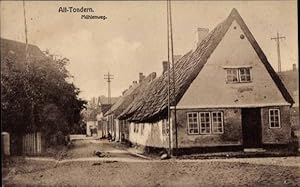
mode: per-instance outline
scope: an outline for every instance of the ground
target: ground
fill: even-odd
[[[88,186],[296,186],[300,184],[300,157],[253,158],[210,159],[192,160],[186,159],[154,160],[150,160],[137,156],[131,152],[120,148],[114,143],[107,142],[106,140],[76,140],[71,148],[67,151],[62,160],[58,161],[49,159],[44,160],[24,158],[13,159],[8,167],[3,167],[3,183],[5,186],[44,185],[65,185]],[[101,158],[94,155],[94,151],[101,151]]]

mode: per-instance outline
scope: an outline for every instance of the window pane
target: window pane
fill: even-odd
[[[214,115],[218,117],[216,117],[211,120],[213,120],[212,123],[213,133],[223,133],[223,121],[222,117],[223,113],[221,112],[213,112],[213,117]]]
[[[238,82],[238,76],[237,78],[238,73],[237,69],[227,69],[227,82]]]
[[[204,134],[208,134],[212,132],[211,131],[210,128],[211,130],[210,114],[209,112],[201,112],[200,115],[200,133]]]
[[[199,133],[198,126],[198,113],[188,113],[188,132],[191,134],[195,134]]]
[[[239,69],[240,77],[241,82],[249,82],[251,80],[250,75],[250,68],[241,68]]]
[[[280,128],[280,110],[278,109],[270,109],[269,112],[269,121],[270,127],[276,128]]]

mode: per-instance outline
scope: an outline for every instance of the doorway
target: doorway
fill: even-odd
[[[243,108],[242,111],[242,128],[243,140],[243,144],[245,148],[256,148],[261,147],[262,142],[261,137],[261,117],[260,108]]]

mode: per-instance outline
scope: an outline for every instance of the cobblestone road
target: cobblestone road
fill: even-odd
[[[257,158],[239,159],[183,160],[170,160],[160,161],[144,160],[140,163],[140,158],[136,158],[137,162],[115,161],[100,161],[68,162],[57,164],[54,162],[37,161],[17,159],[6,171],[3,180],[5,186],[16,185],[20,186],[29,185],[65,185],[88,186],[296,186],[300,184],[300,157],[285,157],[281,158],[267,158],[255,159]],[[84,148],[87,142],[77,142],[79,144],[69,151],[66,157],[69,159],[74,158],[90,156],[94,150],[91,148],[100,148],[95,144],[87,145],[88,149]],[[124,153],[123,156],[135,158],[131,155],[123,152],[106,144],[101,149],[106,151],[110,150],[116,153]]]

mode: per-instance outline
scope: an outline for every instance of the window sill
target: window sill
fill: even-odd
[[[245,82],[247,81],[243,82],[230,82],[226,81],[226,84],[239,84],[252,83],[252,81],[249,81]]]
[[[199,135],[203,136],[212,135],[221,135],[225,133],[214,133],[204,134],[196,133],[194,134],[188,133],[188,135]]]

